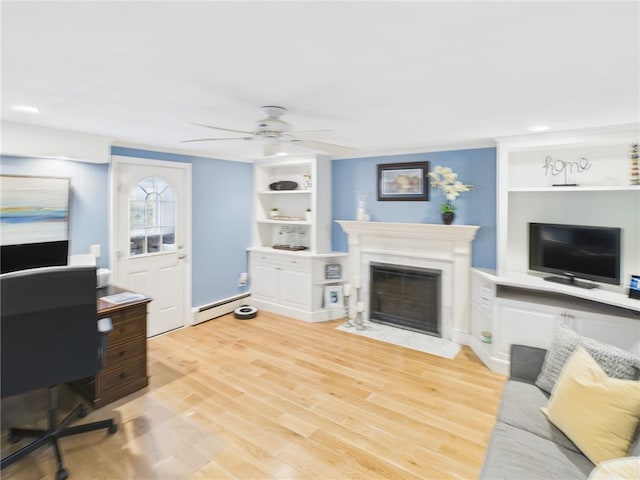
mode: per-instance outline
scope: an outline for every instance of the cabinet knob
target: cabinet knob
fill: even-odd
[[[119,374],[119,378],[121,379],[125,379],[127,377],[127,373],[125,372],[123,372]]]

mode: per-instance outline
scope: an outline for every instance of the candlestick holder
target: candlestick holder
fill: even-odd
[[[350,317],[350,297],[351,297],[350,293],[345,292],[343,296],[344,296],[345,321],[343,324],[344,327],[354,327],[354,325],[351,320]]]
[[[361,287],[356,285],[356,316],[353,322],[356,330],[365,330],[366,328],[363,319],[363,304],[360,299],[361,297]]]

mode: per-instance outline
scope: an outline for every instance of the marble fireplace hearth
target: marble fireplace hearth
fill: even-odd
[[[361,300],[364,304],[364,320],[369,321],[369,307],[370,263],[422,268],[441,272],[440,322],[442,338],[464,344],[470,331],[470,287],[472,242],[479,227],[466,225],[413,224],[403,223],[356,221],[339,221],[337,222],[348,235],[349,254],[348,259],[349,283],[361,286]],[[355,303],[350,306],[355,309]]]

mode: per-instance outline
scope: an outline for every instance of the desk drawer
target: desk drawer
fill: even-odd
[[[138,315],[131,315],[113,314],[111,317],[113,324],[113,329],[109,335],[109,347],[113,346],[117,344],[131,339],[137,337],[146,337],[146,317]]]
[[[122,385],[142,379],[146,377],[146,358],[140,358],[138,360],[124,364],[120,367],[102,371],[102,388],[104,392],[108,392],[110,390],[119,388]]]
[[[105,361],[104,368],[108,369],[118,365],[123,362],[125,362],[134,357],[142,355],[146,356],[146,339],[140,338],[136,340],[117,344],[108,348]]]

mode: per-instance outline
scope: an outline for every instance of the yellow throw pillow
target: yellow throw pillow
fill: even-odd
[[[640,381],[609,378],[603,370],[584,348],[578,346],[563,369],[546,406],[541,408],[549,420],[557,427],[596,465],[603,461],[626,456],[640,418]]]

